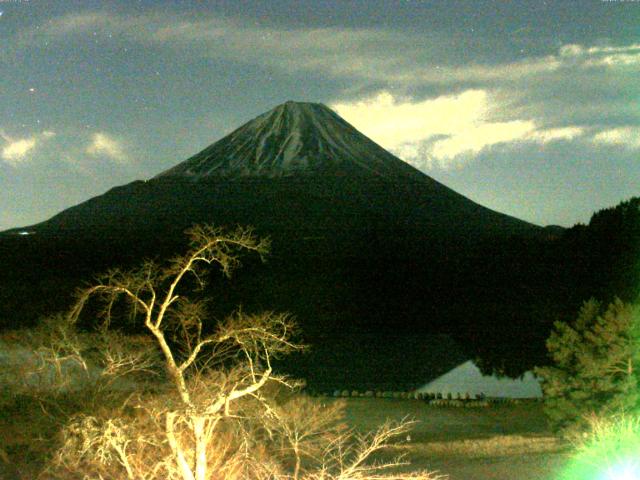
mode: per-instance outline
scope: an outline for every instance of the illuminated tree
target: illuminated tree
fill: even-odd
[[[547,347],[554,365],[536,369],[536,373],[542,380],[542,387],[545,399],[545,410],[553,427],[558,430],[568,432],[588,429],[588,418],[596,415],[605,417],[617,414],[636,411],[640,404],[640,320],[640,310],[635,306],[615,299],[605,310],[598,301],[592,299],[584,303],[574,324],[556,322],[554,330],[547,341]]]
[[[155,346],[167,374],[149,388],[149,384],[126,393],[124,402],[115,410],[101,411],[97,402],[95,411],[75,415],[62,431],[62,445],[45,473],[48,478],[108,478],[190,480],[225,479],[363,480],[373,478],[438,478],[427,472],[386,476],[383,470],[403,464],[399,458],[378,465],[365,462],[370,456],[387,445],[392,437],[406,432],[409,424],[385,425],[372,435],[360,437],[340,426],[341,405],[337,404],[321,407],[307,399],[276,400],[270,389],[284,387],[292,390],[298,383],[273,372],[272,359],[302,348],[294,339],[295,326],[289,315],[270,312],[250,315],[238,311],[208,330],[206,302],[190,300],[187,294],[204,286],[208,266],[217,265],[227,276],[239,263],[239,254],[243,249],[265,255],[269,242],[257,239],[250,230],[241,228],[231,232],[200,225],[190,230],[191,248],[164,267],[150,261],[131,271],[112,270],[95,284],[79,292],[77,302],[67,317],[50,322],[48,347],[40,350],[41,357],[62,372],[69,363],[81,366],[84,372],[97,368],[101,394],[123,387],[103,379],[124,378],[143,372],[157,372],[149,346]],[[141,320],[152,341],[128,343],[109,329],[116,311],[121,311],[123,298],[130,306],[130,318]],[[98,331],[94,334],[81,333],[74,327],[81,316],[95,310],[94,299],[102,306]]]

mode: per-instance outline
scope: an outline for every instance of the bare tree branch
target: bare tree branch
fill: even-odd
[[[134,405],[136,413],[129,422],[85,416],[72,423],[63,431],[66,441],[54,462],[65,479],[71,471],[84,471],[86,478],[121,478],[182,480],[235,479],[268,480],[361,480],[382,478],[393,479],[435,479],[429,474],[390,474],[386,472],[403,464],[400,458],[381,463],[368,463],[372,455],[385,448],[391,438],[406,431],[410,423],[386,425],[370,436],[358,437],[342,429],[339,419],[341,407],[321,407],[308,400],[294,400],[280,406],[265,392],[270,386],[294,389],[298,383],[273,372],[272,360],[303,348],[295,341],[296,325],[289,315],[270,312],[249,315],[239,310],[209,330],[204,326],[209,319],[206,302],[188,300],[187,286],[205,287],[207,268],[217,266],[225,276],[239,266],[240,252],[254,252],[264,257],[270,242],[256,238],[251,229],[240,227],[232,231],[206,226],[195,226],[188,233],[191,240],[189,250],[163,266],[149,261],[130,271],[113,270],[98,279],[97,284],[81,290],[59,333],[59,347],[51,357],[87,362],[81,338],[74,337],[73,328],[92,299],[103,305],[101,327],[93,342],[99,353],[93,356],[102,367],[102,376],[111,380],[107,388],[113,387],[115,380],[141,372],[154,373],[155,363],[147,344],[135,344],[110,333],[113,315],[121,310],[122,300],[126,298],[131,318],[143,317],[143,324],[158,357],[162,358],[169,381],[167,387],[158,394],[142,391],[126,400],[122,407]]]

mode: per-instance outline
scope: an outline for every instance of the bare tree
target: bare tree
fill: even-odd
[[[288,315],[269,313],[248,316],[239,313],[220,324],[213,333],[205,335],[206,305],[202,302],[192,301],[181,292],[181,286],[189,280],[195,283],[196,288],[204,288],[206,267],[217,264],[227,276],[239,263],[239,252],[245,249],[263,255],[268,251],[268,241],[257,239],[249,229],[239,228],[232,232],[205,226],[197,226],[190,230],[191,247],[187,253],[173,259],[168,266],[162,267],[148,260],[138,269],[127,271],[113,270],[101,278],[97,284],[79,292],[78,299],[69,316],[71,323],[76,321],[92,297],[99,297],[104,307],[102,311],[102,327],[106,329],[110,323],[114,306],[121,296],[129,301],[134,315],[139,315],[160,349],[171,385],[179,400],[177,406],[164,412],[164,431],[177,471],[184,480],[202,480],[209,478],[207,448],[221,418],[231,416],[231,403],[249,394],[259,399],[259,390],[270,380],[285,383],[285,379],[273,374],[271,358],[301,348],[290,340],[294,325]],[[207,389],[206,395],[202,395],[203,380],[196,363],[206,353],[209,367],[222,365],[233,356],[240,356],[244,360],[214,382],[206,382]],[[111,354],[113,370],[136,369],[136,357]],[[131,468],[125,461],[124,447],[120,447],[118,454],[130,478],[134,478]],[[185,428],[190,432],[190,442],[185,442],[184,436],[178,432]],[[169,334],[177,346],[171,348]]]
[[[313,469],[318,460],[324,456],[326,445],[332,445],[345,435],[346,425],[339,421],[344,416],[345,401],[334,401],[325,405],[305,396],[295,396],[282,404],[276,404],[263,418],[263,424],[277,443],[276,454],[286,461],[290,456],[293,467],[292,479],[297,480],[309,469]],[[305,460],[307,464],[305,469]]]
[[[296,399],[279,404],[268,393],[270,385],[292,389],[300,384],[273,372],[272,359],[303,348],[295,340],[295,325],[289,315],[273,313],[249,314],[239,311],[208,329],[207,303],[190,299],[187,294],[204,287],[208,267],[216,265],[228,276],[238,264],[241,251],[252,251],[263,257],[269,248],[268,241],[257,239],[250,229],[239,228],[231,232],[206,226],[197,226],[189,231],[190,249],[164,266],[148,261],[132,271],[111,270],[95,284],[78,292],[77,300],[66,319],[60,320],[46,357],[58,362],[70,360],[90,370],[85,354],[91,350],[99,360],[100,376],[109,379],[126,377],[143,372],[155,372],[151,357],[135,344],[125,349],[109,331],[115,312],[121,310],[121,300],[127,300],[131,318],[140,319],[152,339],[164,366],[166,385],[153,391],[145,389],[129,394],[115,416],[87,413],[75,416],[62,432],[62,445],[45,474],[47,478],[104,478],[200,480],[211,479],[326,479],[359,480],[379,478],[438,478],[426,472],[403,476],[399,474],[385,475],[382,471],[403,464],[398,458],[382,464],[366,464],[367,458],[382,449],[394,435],[405,431],[406,425],[386,426],[370,437],[358,437],[340,427],[340,405],[321,407],[308,400]],[[94,337],[99,339],[92,349],[72,328],[95,299],[101,306],[99,328]],[[114,387],[114,381],[108,380],[104,391]]]
[[[303,478],[307,480],[405,480],[409,479],[422,480],[446,480],[447,476],[425,471],[398,472],[399,467],[408,467],[409,463],[405,456],[401,455],[372,462],[372,458],[390,446],[395,438],[406,435],[414,423],[405,419],[399,423],[387,422],[379,427],[376,431],[365,434],[357,434],[352,431],[347,431],[325,446],[321,465]]]

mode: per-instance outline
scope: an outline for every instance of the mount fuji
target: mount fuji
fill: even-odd
[[[272,250],[267,267],[248,260],[231,282],[214,295],[217,316],[242,303],[244,310],[270,309],[290,311],[297,317],[313,353],[293,362],[292,372],[320,385],[420,385],[428,379],[426,363],[418,360],[434,355],[437,346],[424,346],[423,338],[449,334],[475,342],[485,349],[495,332],[509,344],[496,347],[499,354],[534,359],[544,355],[544,330],[536,330],[532,323],[533,309],[522,308],[546,283],[549,270],[538,254],[529,255],[522,245],[539,241],[549,233],[543,228],[481,206],[417,170],[373,142],[323,104],[287,102],[259,116],[188,159],[150,179],[123,185],[65,210],[44,222],[0,234],[0,256],[7,266],[0,273],[0,283],[10,286],[0,305],[0,318],[28,324],[42,315],[67,307],[73,288],[108,268],[132,266],[149,257],[165,258],[184,250],[184,229],[198,223],[253,226],[258,234],[272,238]],[[458,353],[450,358],[452,364],[464,360]]]
[[[468,236],[516,234],[534,234],[540,231],[539,227],[480,206],[436,181],[393,155],[365,136],[323,104],[289,101],[257,117],[190,158],[146,181],[138,181],[119,187],[62,212],[44,222],[24,229],[37,233],[54,232],[58,234],[99,232],[107,237],[137,228],[181,231],[192,223],[251,224],[269,234],[275,229],[298,230],[308,237],[308,231],[377,228],[423,231],[429,237],[457,234]]]

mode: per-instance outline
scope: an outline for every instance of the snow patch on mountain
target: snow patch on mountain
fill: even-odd
[[[192,157],[159,175],[155,178],[185,177],[196,179],[211,177],[241,177],[252,176],[275,177],[321,173],[338,174],[363,174],[388,177],[407,176],[426,176],[390,153],[361,133],[326,106],[318,103],[306,103],[289,101],[257,117]]]

